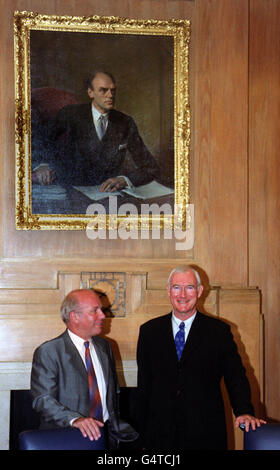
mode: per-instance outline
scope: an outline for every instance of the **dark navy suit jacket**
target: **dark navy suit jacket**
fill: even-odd
[[[222,378],[224,378],[233,410],[236,416],[244,414],[255,414],[250,399],[250,387],[235,343],[228,324],[218,319],[197,312],[188,336],[180,361],[178,360],[174,341],[170,314],[150,320],[140,327],[140,331],[137,350],[139,406],[138,410],[139,428],[145,447],[150,448],[198,450],[196,449],[226,449],[227,445],[224,406],[220,385]]]

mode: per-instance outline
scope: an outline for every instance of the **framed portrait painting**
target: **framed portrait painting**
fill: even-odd
[[[102,220],[105,228],[110,229],[113,217],[114,224],[125,223],[141,226],[153,223],[174,225],[174,220],[180,211],[180,218],[186,219],[185,208],[189,202],[189,164],[190,130],[189,82],[188,72],[190,25],[188,20],[145,20],[114,17],[85,17],[51,16],[30,12],[14,12],[15,76],[16,216],[16,229],[21,230],[85,230],[92,221]]]

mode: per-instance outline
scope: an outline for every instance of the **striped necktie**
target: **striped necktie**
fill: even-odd
[[[176,333],[175,338],[175,343],[178,359],[180,360],[184,347],[185,343],[185,326],[184,322],[181,322],[179,326],[179,331]]]
[[[84,344],[85,348],[85,358],[86,366],[88,374],[89,394],[90,400],[90,417],[91,417],[99,421],[103,421],[103,416],[102,405],[98,385],[93,365],[90,353],[89,347],[89,343],[87,340]]]

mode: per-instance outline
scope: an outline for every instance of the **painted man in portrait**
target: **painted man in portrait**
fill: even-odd
[[[132,118],[125,114],[114,109],[116,93],[116,83],[114,78],[110,73],[102,71],[94,71],[87,80],[87,92],[91,103],[71,104],[63,107],[58,113],[52,125],[50,125],[48,140],[48,151],[43,152],[44,156],[48,153],[49,159],[32,168],[32,181],[44,185],[54,183],[69,186],[92,186],[99,185],[99,189],[103,192],[119,190],[127,187],[143,185],[159,177],[159,167],[155,159],[145,145]]]

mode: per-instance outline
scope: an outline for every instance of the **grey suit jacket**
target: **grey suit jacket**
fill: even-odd
[[[31,377],[31,391],[33,398],[33,408],[41,415],[41,428],[68,427],[72,418],[88,417],[90,407],[89,400],[87,372],[79,353],[70,338],[67,329],[62,335],[44,343],[35,350],[33,358]],[[134,441],[138,436],[131,426],[120,419],[118,398],[120,390],[117,377],[115,363],[110,345],[105,339],[96,336],[92,338],[102,368],[107,389],[107,395],[106,399],[109,416],[108,429],[111,443],[121,441]]]

